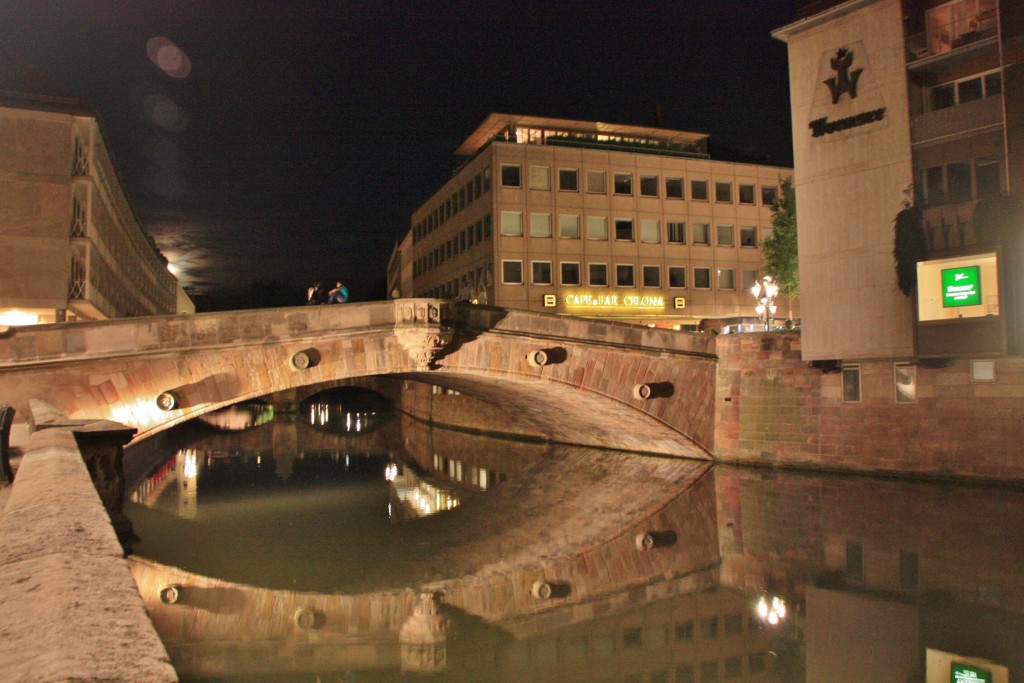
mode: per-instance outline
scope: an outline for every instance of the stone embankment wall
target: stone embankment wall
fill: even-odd
[[[972,378],[970,359],[953,359],[943,367],[915,364],[916,396],[914,402],[897,402],[894,361],[859,361],[861,382],[860,401],[844,401],[842,372],[823,372],[800,359],[800,336],[794,333],[722,335],[716,339],[718,369],[715,402],[715,459],[747,464],[950,478],[959,477],[1024,484],[1024,357],[993,358],[994,378],[988,381]]]
[[[54,681],[166,682],[179,680],[148,617],[107,513],[80,452],[72,428],[48,428],[31,434],[0,519],[0,656],[3,681],[47,682]]]

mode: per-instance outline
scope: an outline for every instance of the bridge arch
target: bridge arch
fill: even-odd
[[[397,301],[72,323],[11,329],[0,340],[0,389],[6,402],[25,408],[32,397],[44,400],[73,418],[111,419],[138,428],[140,440],[195,416],[244,400],[295,388],[369,376],[392,375],[448,387],[511,408],[530,419],[552,441],[707,459],[712,446],[715,361],[708,338],[672,331],[426,299],[406,299]]]

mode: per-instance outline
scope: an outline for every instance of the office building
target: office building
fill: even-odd
[[[140,226],[124,194],[95,115],[77,100],[67,97],[27,67],[8,59],[0,75],[0,294],[0,326],[114,318],[195,311],[190,300],[169,270],[149,235]]]
[[[800,208],[799,250],[802,293],[802,349],[805,360],[993,356],[1020,352],[1024,345],[1024,219],[1019,210],[1024,184],[1024,4],[1005,0],[849,0],[811,4],[798,20],[772,33],[788,45],[794,145],[795,186]],[[922,211],[923,254],[917,259],[917,288],[909,297],[897,290],[894,263],[894,221],[908,203]]]
[[[751,286],[763,273],[761,245],[771,229],[771,207],[791,169],[711,159],[705,134],[635,126],[492,113],[455,151],[464,161],[449,181],[412,214],[411,230],[396,248],[389,266],[389,289],[393,296],[463,298],[498,306],[681,328],[756,321]],[[788,316],[790,302],[778,300],[780,322]]]

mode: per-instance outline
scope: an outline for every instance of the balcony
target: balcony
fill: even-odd
[[[906,59],[910,70],[925,70],[939,62],[948,67],[950,58],[954,60],[969,58],[981,49],[998,44],[998,27],[996,19],[996,10],[990,9],[973,15],[965,15],[951,21],[942,20],[937,16],[930,12],[926,19],[927,28],[924,32],[908,36],[906,40]]]
[[[959,105],[925,113],[911,118],[911,134],[912,144],[919,144],[954,136],[962,136],[1003,125],[1003,111],[1001,97],[991,96]]]

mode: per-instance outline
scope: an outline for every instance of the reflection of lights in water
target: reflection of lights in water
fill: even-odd
[[[184,452],[183,475],[189,479],[194,479],[198,476],[197,455],[195,450],[189,450]]]
[[[771,625],[776,625],[786,617],[786,606],[784,600],[776,596],[772,596],[769,601],[765,596],[761,596],[758,601],[756,608],[757,613],[760,619]]]
[[[393,482],[395,479],[398,471],[396,463],[389,463],[385,469],[385,480]]]
[[[441,511],[454,509],[460,505],[461,501],[455,492],[421,480],[410,468],[399,468],[398,464],[392,462],[385,467],[385,479],[391,482],[398,499],[405,504],[402,508],[421,518]],[[390,503],[388,510],[389,518],[394,517]]]
[[[334,403],[310,403],[309,408],[309,423],[314,426],[325,426],[332,422],[332,413],[337,413],[337,418],[344,427],[343,431],[359,433],[369,429],[371,418],[377,415],[377,411],[347,411],[343,412],[340,404]]]

